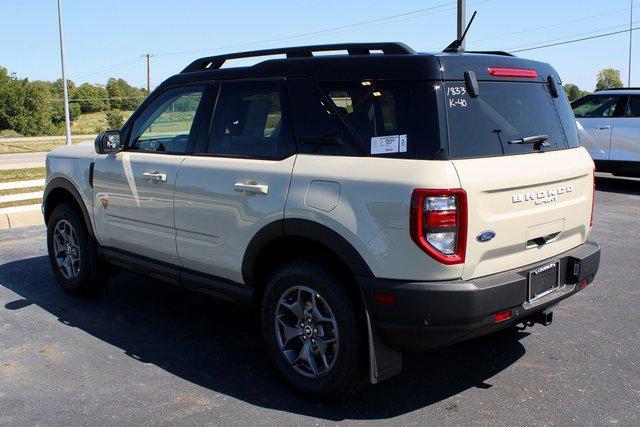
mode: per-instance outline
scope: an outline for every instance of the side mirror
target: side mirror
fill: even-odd
[[[110,130],[106,131],[103,131],[98,134],[95,140],[95,149],[98,154],[107,154],[119,152],[122,148],[120,138],[120,134],[119,130]]]

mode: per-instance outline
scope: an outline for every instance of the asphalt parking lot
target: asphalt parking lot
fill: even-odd
[[[594,283],[555,309],[554,323],[548,327],[537,326],[524,332],[500,333],[429,353],[406,355],[403,373],[341,404],[331,405],[307,400],[291,392],[278,377],[265,356],[253,315],[165,284],[127,274],[118,275],[99,299],[80,299],[65,294],[54,281],[47,261],[43,227],[16,229],[0,233],[0,424],[20,425],[43,424],[268,424],[284,425],[339,422],[413,424],[600,425],[605,424],[640,425],[640,187],[640,181],[601,176],[597,183],[594,237],[602,246],[601,269]]]

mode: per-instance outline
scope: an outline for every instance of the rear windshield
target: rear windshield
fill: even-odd
[[[541,149],[547,151],[577,147],[578,143],[575,120],[567,100],[560,87],[560,96],[555,99],[550,95],[547,84],[537,83],[494,82],[479,82],[479,96],[473,99],[467,92],[463,82],[445,82],[444,87],[448,127],[450,158],[474,158],[529,153],[534,150],[535,143],[517,144],[520,138],[539,136],[547,136],[548,146]]]

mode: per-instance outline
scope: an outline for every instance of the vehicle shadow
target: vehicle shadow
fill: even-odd
[[[185,291],[180,288],[124,273],[114,279],[101,297],[93,299],[81,299],[65,294],[53,279],[46,256],[41,256],[0,265],[0,284],[22,297],[5,304],[5,316],[33,304],[49,312],[64,324],[81,330],[122,350],[129,356],[145,363],[152,363],[172,374],[210,390],[237,398],[257,406],[335,421],[347,419],[373,420],[393,417],[423,408],[474,387],[490,389],[489,379],[511,365],[526,353],[519,340],[529,334],[520,332],[501,333],[431,352],[405,356],[403,373],[368,389],[340,405],[313,402],[293,392],[278,377],[266,356],[261,342],[256,319],[251,313],[221,304],[207,297]]]
[[[600,191],[624,194],[640,195],[640,180],[632,178],[617,177],[611,176],[596,176],[596,190]]]

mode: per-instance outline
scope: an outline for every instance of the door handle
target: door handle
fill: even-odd
[[[153,181],[162,182],[166,182],[167,180],[167,175],[163,173],[157,172],[145,172],[141,175],[146,179],[148,179]]]
[[[607,130],[611,129],[611,126],[609,125],[601,125],[597,127],[597,130]]]
[[[258,184],[254,181],[249,181],[251,182],[245,183],[240,182],[234,184],[235,191],[251,193],[260,194],[264,195],[268,194],[268,185],[264,185]]]

